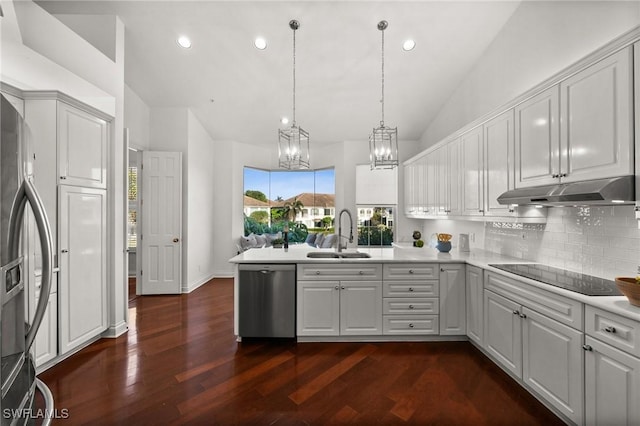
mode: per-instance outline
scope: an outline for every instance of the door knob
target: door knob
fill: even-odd
[[[179,238],[173,238],[173,242],[175,243],[179,242]]]

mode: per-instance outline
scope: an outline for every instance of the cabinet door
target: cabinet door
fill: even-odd
[[[513,215],[509,211],[509,206],[499,204],[497,198],[503,193],[514,188],[514,174],[513,170],[514,156],[514,110],[510,110],[484,124],[484,189],[485,215]]]
[[[466,335],[466,313],[465,264],[448,264],[441,266],[440,275],[440,322],[439,326],[441,335]]]
[[[606,58],[571,77],[561,83],[561,112],[562,180],[566,182],[603,178],[634,174],[633,151],[632,64],[632,49],[629,47]]]
[[[415,166],[414,162],[413,164],[408,164],[403,167],[404,191],[404,210],[406,215],[412,215],[414,212],[414,198],[415,184],[413,178],[413,173]]]
[[[520,305],[512,301],[485,289],[484,294],[484,348],[503,368],[512,373],[519,378],[522,377],[522,338],[521,321],[519,315],[521,309]]]
[[[457,139],[447,144],[448,154],[448,174],[449,182],[448,186],[449,192],[449,205],[448,207],[450,215],[462,215],[461,199],[462,189],[461,187],[462,181],[460,174],[460,145],[461,147],[460,139]]]
[[[463,215],[483,215],[484,211],[483,194],[482,186],[483,184],[483,154],[482,149],[483,145],[482,141],[483,137],[482,130],[482,125],[461,136],[461,159]]]
[[[478,344],[482,346],[483,340],[483,270],[474,266],[466,265],[466,316],[467,336]]]
[[[576,424],[583,424],[583,376],[582,333],[565,325],[559,323],[525,307],[522,311],[523,317],[523,381],[535,391]]]
[[[640,363],[640,359],[621,351],[586,335],[585,341],[587,350],[585,357],[585,411],[586,425],[640,425]]]
[[[416,163],[416,170],[415,174],[416,178],[416,210],[419,215],[425,215],[427,208],[427,203],[426,168],[426,157],[421,157]]]
[[[107,328],[106,259],[106,247],[108,238],[106,234],[106,190],[61,185],[59,189],[59,250],[58,255],[60,271],[59,273],[60,351],[63,354],[99,335]]]
[[[297,335],[302,336],[335,336],[339,335],[340,327],[340,287],[338,281],[299,281],[297,289]]]
[[[340,288],[340,335],[382,335],[382,284],[380,281],[370,282],[346,282],[342,281]]]
[[[425,202],[425,214],[432,216],[437,214],[437,161],[438,159],[435,151],[426,156],[425,169],[426,172],[425,177],[426,197]]]
[[[559,132],[559,86],[554,86],[515,107],[515,187],[519,188],[558,183],[558,177],[560,166],[559,153],[560,149]]]
[[[107,122],[90,114],[62,102],[58,102],[58,137],[59,169],[60,183],[68,185],[75,185],[87,187],[106,188],[108,128]]]
[[[436,210],[438,215],[448,215],[450,212],[450,197],[449,182],[450,184],[449,173],[448,148],[445,144],[434,152],[436,159],[436,182],[437,186],[436,197]]]
[[[40,366],[56,357],[58,353],[57,347],[58,341],[58,306],[57,293],[50,293],[47,307],[39,329],[38,330],[33,346],[33,351],[36,368]],[[38,304],[38,298],[34,301]]]

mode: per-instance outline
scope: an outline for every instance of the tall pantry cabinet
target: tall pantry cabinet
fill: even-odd
[[[29,131],[35,180],[44,202],[53,231],[54,265],[57,275],[50,298],[49,308],[35,342],[36,365],[40,366],[85,344],[107,330],[107,163],[110,117],[58,92],[25,92],[25,118]],[[38,298],[37,287],[33,299]]]

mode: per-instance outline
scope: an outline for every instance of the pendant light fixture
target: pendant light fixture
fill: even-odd
[[[288,25],[293,31],[293,110],[292,123],[290,127],[286,129],[279,129],[279,139],[278,143],[279,161],[279,167],[285,169],[307,169],[310,167],[309,156],[309,134],[296,124],[296,72],[295,68],[296,62],[296,30],[300,28],[300,23],[296,20],[291,20]]]
[[[377,28],[381,31],[382,37],[382,44],[381,55],[382,59],[381,86],[382,87],[381,108],[382,113],[381,117],[380,126],[375,128],[369,138],[370,157],[371,169],[391,169],[398,166],[398,152],[397,127],[394,128],[386,127],[384,123],[384,32],[388,26],[388,22],[384,20],[377,23]]]

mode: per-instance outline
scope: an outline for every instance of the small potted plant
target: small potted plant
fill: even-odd
[[[282,248],[283,246],[284,240],[281,238],[277,238],[272,241],[272,246],[275,248]]]

